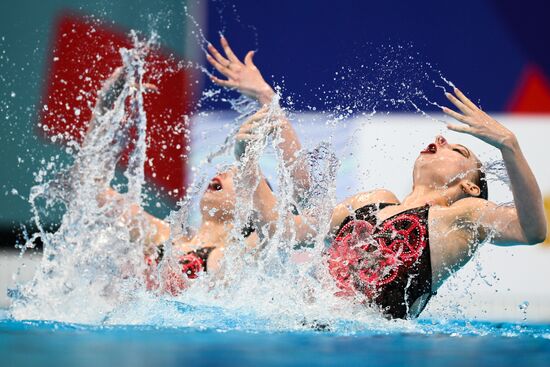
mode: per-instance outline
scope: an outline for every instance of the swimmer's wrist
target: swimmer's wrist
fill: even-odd
[[[274,90],[266,83],[265,84],[257,93],[257,98],[258,102],[262,105],[265,105],[270,104],[275,94]]]
[[[513,133],[510,133],[509,135],[502,139],[502,143],[501,143],[500,147],[499,147],[503,155],[506,154],[513,154],[517,153],[520,149],[518,141],[516,137]]]

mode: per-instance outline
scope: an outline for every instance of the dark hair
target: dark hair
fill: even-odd
[[[256,231],[256,227],[254,221],[252,217],[250,217],[247,222],[247,223],[241,230],[241,234],[242,234],[244,238],[246,238]],[[273,190],[273,189],[271,185],[267,179],[265,179],[267,185],[272,192]]]
[[[253,218],[249,218],[247,224],[241,229],[241,233],[243,236],[245,238],[249,236],[254,232],[256,231],[256,227]],[[292,212],[295,216],[299,214],[298,210],[294,204],[292,204]],[[272,192],[274,190],[273,189],[270,183],[266,178],[265,180],[267,185]]]
[[[246,238],[252,234],[256,229],[254,222],[252,218],[249,218],[248,222],[241,230],[241,234],[242,234],[244,238]]]
[[[480,168],[478,171],[478,175],[476,184],[480,189],[480,193],[478,197],[483,199],[488,200],[488,186],[485,172]]]

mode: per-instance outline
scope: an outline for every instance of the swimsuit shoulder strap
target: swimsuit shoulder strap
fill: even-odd
[[[355,218],[357,219],[366,221],[372,224],[376,224],[377,219],[375,214],[380,210],[388,206],[397,205],[393,203],[371,203],[359,208],[355,210]]]
[[[370,224],[375,225],[377,221],[376,214],[379,210],[391,205],[397,205],[393,203],[371,203],[356,209],[353,215],[350,215],[343,220],[337,232],[335,233],[339,233],[346,224],[353,220],[363,220],[370,223]]]

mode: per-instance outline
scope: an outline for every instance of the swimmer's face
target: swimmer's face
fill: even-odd
[[[421,152],[415,163],[413,175],[415,184],[421,184],[431,186],[438,188],[451,188],[458,184],[461,191],[470,196],[475,196],[479,195],[479,188],[475,183],[479,174],[479,168],[481,164],[479,160],[470,149],[462,145],[449,143],[443,136],[436,136],[434,142],[430,144]]]
[[[225,219],[232,218],[235,207],[235,201],[236,199],[234,183],[233,179],[237,168],[233,167],[232,168],[215,176],[210,182],[200,201],[201,212],[205,215]]]

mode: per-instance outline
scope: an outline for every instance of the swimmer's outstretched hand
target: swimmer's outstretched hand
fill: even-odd
[[[447,125],[448,129],[458,132],[466,133],[476,137],[499,149],[513,148],[517,142],[514,134],[509,130],[478,107],[465,96],[458,88],[454,88],[454,95],[450,93],[445,93],[447,97],[463,114],[459,113],[446,107],[442,107],[442,111],[446,114],[463,123],[463,125],[451,124]]]
[[[228,88],[236,89],[241,93],[249,97],[256,99],[262,105],[269,104],[275,94],[272,88],[266,83],[259,70],[255,65],[253,61],[254,51],[249,51],[246,55],[243,63],[238,59],[230,47],[225,37],[221,36],[220,41],[226,56],[224,56],[211,44],[207,45],[209,53],[206,56],[209,63],[219,72],[228,79],[227,80],[221,79],[213,75],[210,77],[213,82],[221,86]]]

